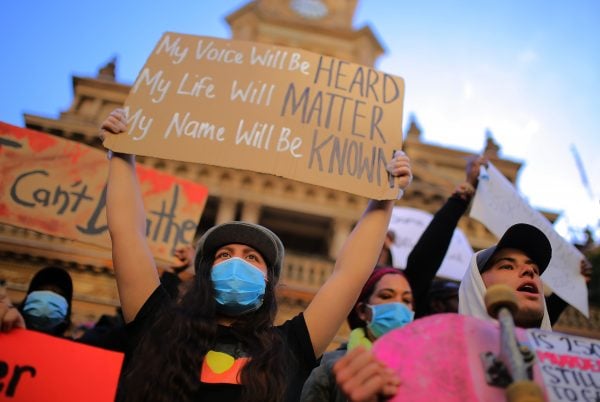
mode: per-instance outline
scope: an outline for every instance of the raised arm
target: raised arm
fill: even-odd
[[[394,201],[390,200],[382,201],[371,200],[362,216],[345,242],[336,261],[333,273],[321,288],[305,311],[304,315],[316,356],[321,356],[350,312],[363,286],[377,262],[387,231]],[[396,176],[401,189],[404,190],[412,178],[409,159],[403,152],[399,151],[389,164],[388,169],[392,175]]]
[[[415,303],[415,317],[421,317],[427,313],[427,294],[434,279],[445,257],[454,232],[461,217],[467,208],[475,192],[478,182],[479,169],[481,165],[487,163],[487,159],[479,156],[468,161],[466,168],[466,180],[458,186],[442,207],[437,211],[408,256],[405,274],[411,286]]]
[[[107,186],[106,214],[112,245],[113,263],[122,310],[126,322],[132,321],[144,303],[159,284],[159,279],[154,260],[146,239],[146,218],[140,189],[135,169],[135,159],[134,155],[114,153],[109,163],[109,172]],[[101,127],[101,135],[113,135],[125,132],[127,128],[126,117],[123,109],[115,109],[103,123]]]

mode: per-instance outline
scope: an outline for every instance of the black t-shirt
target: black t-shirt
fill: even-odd
[[[247,357],[229,327],[219,326],[217,332],[217,343],[205,357],[200,375],[201,381],[200,391],[194,401],[238,401],[241,395],[242,385],[231,383],[237,372],[243,365],[243,360]],[[304,382],[312,370],[317,364],[308,330],[302,313],[272,329],[279,332],[283,340],[288,355],[285,360],[289,362],[287,381],[288,385],[284,401],[298,401]],[[144,334],[151,326],[158,314],[164,314],[164,307],[169,305],[171,301],[168,293],[161,285],[155,290],[142,307],[133,321],[126,326],[129,340],[126,355],[126,361],[130,358],[137,344]],[[231,368],[223,371],[224,364]]]

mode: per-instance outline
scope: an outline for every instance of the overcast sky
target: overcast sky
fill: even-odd
[[[486,129],[501,146],[501,156],[524,163],[517,184],[519,189],[533,206],[562,214],[556,229],[570,239],[569,225],[577,230],[587,226],[596,227],[596,239],[600,238],[600,156],[600,0],[560,1],[556,0],[454,1],[402,1],[364,0],[359,3],[354,26],[370,25],[388,52],[379,61],[376,68],[406,79],[405,126],[413,114],[423,131],[423,141],[475,152],[483,149]],[[98,69],[114,56],[118,58],[117,79],[131,85],[162,32],[168,31],[228,38],[231,34],[223,18],[246,1],[131,1],[75,2],[60,0],[51,2],[12,1],[0,4],[2,16],[0,50],[0,120],[22,126],[24,112],[56,118],[72,101],[72,76],[95,76]],[[585,185],[575,160],[573,149],[579,154],[589,189]]]

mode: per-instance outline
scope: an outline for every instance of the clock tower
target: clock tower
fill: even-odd
[[[299,48],[369,66],[373,66],[378,57],[384,53],[384,48],[369,26],[364,26],[357,29],[353,28],[353,19],[358,0],[256,0],[227,16],[227,21],[231,28],[233,39],[252,41]]]
[[[293,12],[306,19],[311,20],[321,20],[327,17],[329,13],[329,7],[324,1],[320,0],[291,0],[289,5]]]

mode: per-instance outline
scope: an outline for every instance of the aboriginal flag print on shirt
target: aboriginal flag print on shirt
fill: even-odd
[[[241,384],[241,371],[245,365],[249,360],[249,356],[243,352],[239,343],[233,343],[218,342],[213,349],[208,352],[203,360],[200,375],[200,382],[207,384]]]

